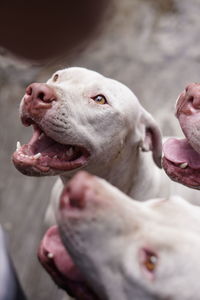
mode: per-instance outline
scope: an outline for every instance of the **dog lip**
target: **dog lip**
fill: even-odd
[[[194,189],[200,190],[200,169],[194,169],[188,166],[186,167],[188,168],[181,168],[180,165],[176,164],[169,160],[164,156],[162,160],[162,164],[163,168],[168,176],[174,181],[180,183]]]
[[[33,125],[34,132],[32,137],[30,141],[26,144],[17,148],[12,157],[14,164],[19,171],[26,175],[37,176],[44,174],[45,175],[52,175],[58,171],[69,171],[86,165],[90,156],[90,152],[84,147],[80,145],[62,144],[53,139],[43,131],[39,125],[35,122],[33,120],[29,121],[30,125]]]
[[[39,248],[39,253],[38,251],[39,256],[44,262],[56,267],[57,271],[64,275],[68,277],[68,279],[78,282],[83,279],[78,269],[76,268],[72,259],[63,245],[61,239],[58,228],[55,224],[54,226],[50,227],[46,233],[44,238]],[[63,264],[68,264],[64,267]]]
[[[67,292],[71,296],[80,299],[90,300],[99,299],[91,289],[90,289],[81,273],[74,263],[72,258],[64,247],[60,238],[58,227],[55,224],[53,227],[49,228],[40,244],[38,251],[38,258],[41,263],[48,272],[56,284]]]
[[[27,116],[21,116],[21,121],[24,126],[28,127],[35,123],[32,119],[33,118],[31,118]]]

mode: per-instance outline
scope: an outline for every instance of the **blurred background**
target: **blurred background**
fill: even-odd
[[[23,287],[29,299],[45,300],[62,299],[62,294],[39,264],[36,255],[38,246],[45,229],[43,219],[48,202],[50,191],[55,178],[32,178],[21,175],[12,165],[11,156],[18,140],[22,143],[27,142],[31,135],[30,130],[21,125],[18,115],[19,104],[27,85],[36,81],[46,81],[51,74],[58,69],[73,66],[80,66],[95,70],[107,76],[121,81],[134,91],[142,104],[155,118],[159,124],[164,135],[180,134],[178,124],[174,116],[174,109],[175,101],[178,95],[189,82],[200,82],[200,0],[107,0],[63,1],[59,0],[55,2],[39,1],[17,1],[13,2],[8,0],[0,5],[0,159],[0,222],[9,235],[11,254]]]

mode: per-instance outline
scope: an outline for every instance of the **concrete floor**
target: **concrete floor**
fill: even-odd
[[[200,10],[200,2],[196,0],[189,1],[185,0],[127,0],[121,1],[115,0],[115,9],[107,18],[107,22],[99,35],[85,50],[77,51],[72,58],[62,58],[56,59],[43,66],[36,66],[11,58],[2,53],[0,57],[0,139],[1,143],[0,150],[0,221],[10,236],[10,247],[14,262],[23,286],[29,299],[46,300],[60,299],[63,293],[57,289],[48,276],[38,263],[36,255],[38,245],[44,232],[43,218],[54,178],[32,178],[21,175],[13,166],[11,160],[12,153],[15,149],[17,140],[25,142],[30,138],[30,129],[24,128],[21,124],[18,117],[18,107],[26,85],[34,81],[46,80],[54,70],[68,66],[83,66],[97,71],[121,81],[133,89],[145,108],[151,112],[159,123],[164,135],[170,135],[179,131],[177,122],[173,115],[175,100],[186,84],[193,81],[198,82],[200,77],[200,22],[199,18]]]

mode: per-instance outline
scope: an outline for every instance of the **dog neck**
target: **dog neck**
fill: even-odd
[[[161,188],[161,178],[160,174],[162,171],[157,167],[152,158],[151,152],[143,152],[138,148],[133,151],[128,155],[121,158],[110,170],[108,174],[104,174],[104,178],[109,181],[109,182],[134,199],[139,200],[146,200],[150,198],[154,198],[160,196]]]
[[[163,176],[161,176],[162,170],[158,168],[152,158],[152,153],[150,152],[143,152],[139,151],[138,156],[136,163],[133,164],[134,168],[137,168],[137,170],[132,176],[132,184],[129,191],[127,193],[128,195],[137,200],[145,200],[153,198],[160,197],[161,195],[163,180],[162,181]]]
[[[161,188],[161,181],[160,170],[153,161],[152,156],[150,152],[143,152],[137,147],[136,149],[132,149],[129,153],[127,152],[122,153],[115,161],[110,162],[110,165],[106,167],[102,165],[101,167],[86,167],[85,170],[89,172],[106,180],[126,194],[137,200],[145,200],[150,198],[154,198],[161,195],[159,195]],[[74,176],[74,172],[64,176],[60,176],[64,184]]]

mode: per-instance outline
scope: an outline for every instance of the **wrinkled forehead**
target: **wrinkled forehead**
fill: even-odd
[[[52,76],[52,79],[57,73],[59,76],[59,82],[64,81],[71,82],[75,84],[81,83],[86,84],[87,84],[90,82],[102,81],[105,78],[102,75],[94,71],[83,68],[77,67],[71,67],[73,68],[68,68],[56,71]]]
[[[68,84],[72,87],[73,86],[85,91],[89,90],[90,91],[94,91],[94,93],[101,93],[113,99],[118,99],[117,102],[123,105],[129,105],[129,109],[133,105],[135,109],[139,104],[138,100],[132,91],[128,87],[121,83],[115,80],[109,78],[102,75],[97,72],[84,68],[78,67],[66,68],[68,69],[59,70],[53,74],[51,78],[46,83],[53,83],[53,79],[56,74],[60,77],[55,83],[63,85]]]

